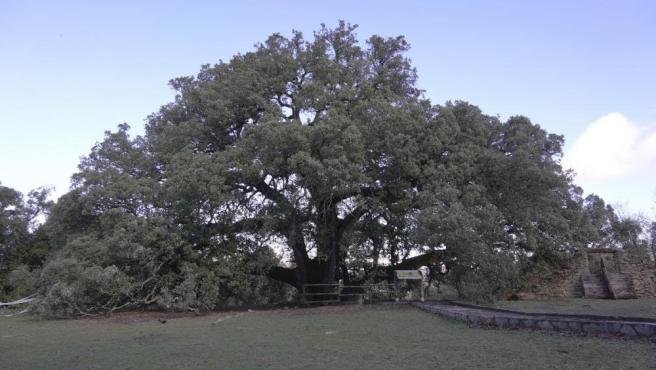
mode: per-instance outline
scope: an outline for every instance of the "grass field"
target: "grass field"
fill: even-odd
[[[549,299],[551,300],[519,301],[502,301],[496,302],[493,306],[499,308],[528,312],[541,313],[557,313],[574,314],[597,315],[629,317],[656,318],[656,299],[639,299],[619,300],[597,299]]]
[[[135,314],[114,316],[108,319],[52,321],[40,321],[28,318],[0,318],[0,369],[256,369],[260,368],[301,369],[391,369],[410,368],[551,369],[558,368],[581,369],[633,369],[656,368],[656,345],[650,341],[568,336],[552,333],[471,328],[461,322],[449,321],[407,306],[345,306],[335,307],[215,314],[197,317],[168,318],[165,324],[160,323],[156,316]]]

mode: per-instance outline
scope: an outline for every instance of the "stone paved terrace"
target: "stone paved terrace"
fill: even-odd
[[[652,319],[630,318],[603,316],[570,315],[558,314],[537,314],[489,308],[446,301],[428,301],[412,303],[417,307],[425,311],[437,314],[444,317],[464,321],[474,325],[493,326],[504,328],[519,328],[560,331],[578,333],[601,334],[630,337],[656,337],[656,320]]]

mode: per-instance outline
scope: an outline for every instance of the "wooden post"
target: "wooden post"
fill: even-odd
[[[400,299],[399,294],[398,280],[396,275],[395,273],[394,282],[394,286],[395,302],[399,302]]]
[[[337,291],[337,301],[341,303],[341,296],[343,288],[343,281],[341,278],[338,282]]]

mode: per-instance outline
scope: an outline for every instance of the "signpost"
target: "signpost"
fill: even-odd
[[[422,280],[422,275],[419,270],[395,270],[395,276],[397,280]]]
[[[405,280],[405,281],[410,280],[416,280],[420,281],[420,298],[423,303],[424,299],[424,281],[425,279],[423,274],[418,270],[395,270],[395,283],[398,283],[398,281]]]

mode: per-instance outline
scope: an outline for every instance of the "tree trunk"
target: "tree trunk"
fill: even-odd
[[[317,257],[312,259],[308,257],[303,231],[303,225],[293,217],[287,224],[285,232],[289,246],[292,250],[296,267],[287,271],[283,274],[281,268],[277,268],[274,275],[270,274],[271,278],[282,277],[290,284],[289,274],[292,270],[296,277],[291,284],[300,289],[306,284],[331,284],[335,283],[339,269],[345,259],[345,253],[340,253],[340,246],[344,234],[359,218],[362,213],[358,211],[343,220],[338,219],[337,206],[331,201],[318,202],[316,225],[316,237]]]
[[[319,256],[321,259],[321,283],[327,284],[334,283],[337,271],[337,267],[339,248],[339,242],[341,238],[340,232],[337,228],[338,219],[336,206],[330,202],[325,202],[319,212],[318,238],[317,236]]]
[[[293,219],[292,220],[289,226],[288,241],[294,254],[294,261],[296,265],[295,271],[297,278],[296,286],[301,289],[304,285],[308,283],[308,271],[309,259],[307,254],[307,250],[303,233],[302,226]]]

